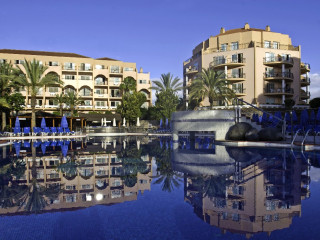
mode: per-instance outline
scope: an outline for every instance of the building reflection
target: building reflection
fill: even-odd
[[[150,190],[151,178],[152,174],[151,167],[151,158],[148,154],[142,155],[135,143],[128,141],[125,150],[119,143],[117,147],[110,146],[107,150],[104,146],[89,143],[77,142],[70,142],[68,152],[63,152],[63,147],[49,147],[45,154],[41,153],[41,147],[37,148],[33,146],[17,155],[13,148],[11,152],[10,159],[5,164],[1,165],[0,172],[0,215],[39,213],[51,211],[58,211],[71,210],[88,207],[99,204],[108,205],[137,200],[138,192],[142,193],[146,190]]]
[[[286,150],[270,150],[272,151],[241,148],[237,148],[225,147],[230,157],[222,159],[227,163],[230,164],[230,159],[233,159],[234,171],[230,174],[230,168],[225,171],[221,171],[220,175],[215,172],[212,174],[201,175],[195,174],[191,171],[187,172],[184,177],[184,189],[185,201],[192,205],[197,216],[213,226],[220,228],[223,233],[228,232],[242,234],[249,238],[255,234],[261,232],[266,232],[269,236],[272,231],[290,227],[292,220],[295,216],[301,216],[301,200],[308,198],[310,194],[309,189],[310,178],[309,173],[310,168],[307,160],[303,155],[294,153]],[[199,169],[205,167],[201,164],[202,158],[195,154],[198,158]],[[176,158],[182,150],[176,150],[175,155]],[[214,156],[211,164],[215,164],[217,156]],[[194,169],[198,167],[194,164],[192,166]],[[204,159],[208,162],[206,155]],[[185,149],[182,154],[186,154]],[[199,171],[195,170],[194,173]]]

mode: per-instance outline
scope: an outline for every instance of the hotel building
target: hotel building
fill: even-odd
[[[293,99],[296,105],[304,105],[309,103],[310,94],[309,89],[310,81],[309,74],[311,65],[301,62],[301,47],[292,45],[291,38],[286,34],[271,32],[269,25],[264,29],[250,28],[249,24],[245,24],[244,28],[226,30],[222,28],[217,36],[212,36],[195,47],[190,58],[183,63],[184,86],[188,87],[191,83],[203,69],[212,68],[218,72],[223,72],[225,78],[228,82],[238,98],[240,98],[252,104],[258,104],[262,107],[279,107],[284,105],[286,99]],[[184,91],[184,98],[186,105],[188,109],[189,95],[190,89],[186,88]],[[204,99],[201,106],[209,106],[208,100]],[[214,105],[222,105],[223,103],[217,101]]]
[[[137,91],[141,92],[146,95],[147,100],[142,106],[148,108],[152,103],[150,86],[151,88],[150,73],[143,73],[142,68],[138,71],[135,63],[124,62],[109,58],[99,58],[95,59],[77,54],[70,53],[35,51],[0,49],[0,61],[10,62],[16,66],[23,63],[25,60],[29,61],[36,60],[48,67],[45,74],[52,73],[57,74],[64,83],[63,87],[51,86],[39,90],[36,102],[36,108],[48,111],[55,111],[58,107],[54,99],[56,95],[62,92],[66,93],[70,91],[75,91],[84,101],[83,105],[77,107],[80,112],[99,111],[104,112],[107,110],[115,111],[116,108],[121,102],[122,97],[120,91],[119,86],[126,77],[133,77],[137,83]],[[26,98],[26,111],[31,109],[31,102],[30,95],[28,95],[25,88],[21,88],[20,91]]]

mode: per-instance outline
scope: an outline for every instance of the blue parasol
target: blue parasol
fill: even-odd
[[[169,124],[168,118],[166,118],[166,128],[168,128],[168,124]]]
[[[64,157],[66,157],[68,152],[68,145],[62,145],[61,147],[61,151]]]
[[[20,153],[21,143],[19,142],[15,142],[14,145],[16,151],[16,155],[18,158]]]
[[[46,144],[44,143],[41,144],[41,148],[43,155],[44,155],[46,151]]]
[[[64,128],[68,128],[68,123],[66,118],[65,115],[64,115],[61,120],[61,127]]]
[[[295,112],[296,111],[292,111],[292,118],[293,122],[298,122],[298,118]]]
[[[163,122],[161,118],[160,121],[160,128],[162,128]]]
[[[15,126],[15,128],[20,129],[20,122],[18,117],[16,117]]]
[[[30,148],[30,142],[29,141],[25,141],[24,144],[25,149],[26,148]]]
[[[51,143],[51,146],[54,147],[57,145],[57,141],[53,140]]]
[[[290,113],[288,112],[286,112],[285,115],[285,120],[287,123],[291,121]]]
[[[41,127],[43,130],[46,126],[46,122],[44,117],[43,116],[41,123]]]
[[[300,122],[302,126],[306,126],[308,121],[308,113],[306,109],[304,109],[301,113],[300,118]]]
[[[163,144],[161,139],[160,142],[160,148],[163,148]]]
[[[310,123],[312,123],[313,124],[315,120],[315,114],[314,110],[311,110],[310,114],[310,118],[309,119]]]
[[[40,141],[35,141],[33,144],[33,146],[37,148],[38,147],[42,144],[41,143]]]

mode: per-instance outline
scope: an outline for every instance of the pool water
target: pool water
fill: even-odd
[[[319,239],[320,210],[318,206],[320,201],[320,152],[298,152],[282,149],[237,148],[214,145],[214,141],[203,138],[190,147],[186,139],[181,138],[179,143],[174,143],[168,138],[155,139],[141,138],[97,138],[86,141],[68,141],[15,143],[11,146],[2,148],[0,154],[0,240],[21,239],[248,239]]]

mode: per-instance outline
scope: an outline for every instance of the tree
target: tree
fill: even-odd
[[[166,118],[171,119],[171,116],[172,112],[175,112],[178,104],[179,104],[179,99],[172,90],[166,90],[164,91],[156,94],[157,101],[156,99],[155,105],[158,110],[159,114],[160,114],[161,118]]]
[[[161,74],[160,81],[159,80],[153,81],[153,84],[156,86],[149,88],[158,92],[162,92],[168,90],[169,90],[175,93],[183,89],[182,82],[178,82],[181,80],[177,77],[176,76],[173,80],[173,75],[170,73],[166,73],[168,74]]]
[[[14,93],[8,96],[8,102],[10,105],[10,109],[16,113],[16,116],[19,114],[17,113],[23,109],[24,109],[25,103],[25,98],[21,93],[17,92],[18,93]]]
[[[293,108],[292,107],[295,105],[295,101],[292,99],[285,99],[284,104],[285,102],[285,108],[289,110]]]
[[[121,92],[123,93],[121,94],[124,94],[136,91],[136,80],[132,77],[128,76],[130,77],[126,77],[123,81],[123,83],[121,83],[119,87]]]
[[[32,113],[31,128],[36,127],[36,118],[35,111],[36,101],[36,97],[40,89],[50,85],[62,85],[62,82],[56,74],[45,74],[48,67],[43,65],[38,61],[34,59],[33,61],[27,61],[26,59],[22,66],[18,65],[19,70],[20,68],[19,78],[15,81],[22,86],[27,87],[27,94],[31,96],[31,105]]]
[[[320,106],[320,98],[312,98],[314,99],[310,100],[309,104],[310,108],[319,108]]]
[[[2,131],[5,129],[6,125],[6,109],[7,111],[9,107],[10,109],[10,104],[8,103],[7,98],[9,94],[11,91],[11,87],[13,86],[13,82],[16,78],[16,69],[14,69],[11,63],[0,62],[0,107],[2,107]]]
[[[146,101],[146,96],[142,93],[138,92],[134,92],[132,93],[128,93],[123,95],[122,98],[122,102],[121,104],[117,106],[117,108],[116,112],[121,114],[121,116],[125,118],[129,123],[135,122],[137,118],[137,117],[141,117],[141,111],[140,109],[142,104]]]
[[[225,79],[224,73],[220,73],[210,68],[208,69],[202,69],[201,73],[197,78],[192,81],[190,88],[190,96],[191,100],[203,100],[207,97],[209,99],[210,107],[212,107],[214,102],[220,100],[227,101],[232,99],[235,95],[232,89],[229,88],[228,83]]]
[[[66,99],[67,99],[66,95],[62,93],[58,94],[56,94],[55,97],[55,99],[54,99],[58,105],[59,107],[60,116],[64,115],[63,114],[63,104],[66,103]]]
[[[77,106],[83,103],[84,101],[73,91],[71,91],[66,94],[66,102],[68,106],[69,104],[71,112],[71,116],[74,116],[74,112]]]

